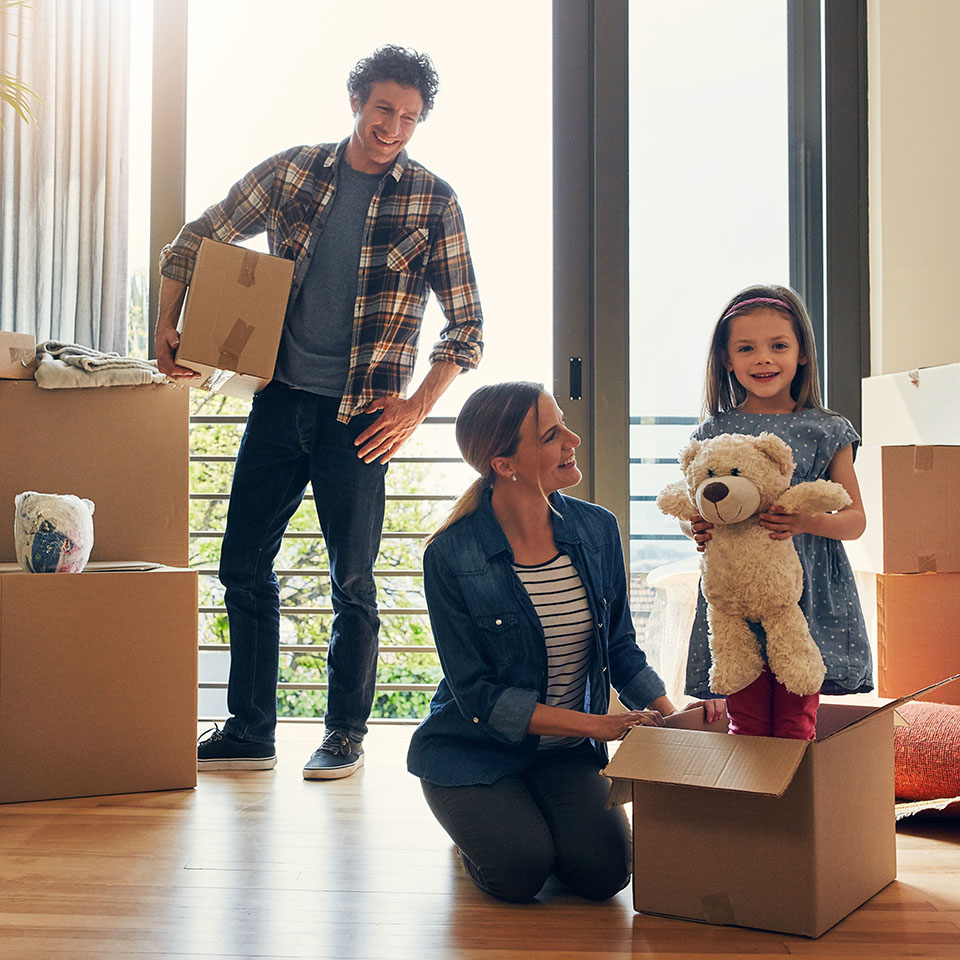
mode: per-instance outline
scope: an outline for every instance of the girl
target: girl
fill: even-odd
[[[752,286],[735,295],[725,306],[714,330],[707,363],[705,418],[693,435],[700,440],[726,433],[758,434],[764,431],[775,433],[791,446],[797,467],[791,483],[826,478],[843,484],[853,502],[838,513],[814,515],[789,514],[776,507],[759,518],[773,540],[792,538],[804,571],[804,587],[800,604],[827,668],[823,694],[857,693],[872,690],[871,654],[852,570],[840,540],[859,538],[865,527],[864,512],[853,463],[859,437],[849,421],[823,407],[820,399],[814,337],[807,311],[796,292],[784,286]],[[797,697],[775,682],[768,669],[751,686],[727,699],[733,728],[739,733],[814,738],[818,696]],[[686,693],[708,697],[710,659],[705,601],[700,594],[688,655]],[[683,526],[701,550],[708,549],[713,525],[699,516]],[[763,650],[764,636],[760,624],[750,624]],[[772,717],[782,717],[786,728],[780,731]]]
[[[429,541],[424,556],[424,583],[430,618],[444,674],[427,716],[411,740],[407,767],[420,779],[428,805],[456,845],[465,868],[478,887],[507,901],[531,900],[553,874],[580,896],[600,900],[611,897],[628,883],[632,860],[629,828],[622,808],[606,809],[610,782],[598,773],[607,760],[605,742],[618,739],[636,724],[663,725],[663,715],[675,712],[663,685],[634,640],[619,531],[614,517],[602,508],[558,493],[581,480],[574,453],[581,440],[565,424],[555,401],[538,384],[519,382],[482,387],[467,400],[456,422],[456,439],[465,460],[481,475],[456,504],[449,519]],[[610,682],[632,711],[608,714]],[[710,701],[707,718],[722,716],[722,703]]]

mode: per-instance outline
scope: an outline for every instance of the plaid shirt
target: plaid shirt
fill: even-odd
[[[385,174],[368,210],[362,244],[348,376],[337,418],[345,423],[377,396],[403,396],[413,371],[422,319],[430,288],[438,297],[446,322],[430,355],[430,362],[452,362],[467,370],[478,365],[482,349],[482,315],[461,212],[452,188],[401,151],[391,169]],[[262,162],[231,188],[226,198],[183,227],[174,242],[164,247],[159,260],[162,275],[189,284],[202,237],[230,243],[267,232],[270,253],[296,262],[288,310],[294,302],[310,265],[312,239],[324,227],[337,184],[338,159],[347,145],[342,143],[294,147]]]

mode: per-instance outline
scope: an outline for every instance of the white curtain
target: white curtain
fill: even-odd
[[[127,354],[127,247],[130,0],[34,0],[32,9],[17,9],[0,19],[0,69],[26,81],[42,98],[35,123],[25,125],[8,106],[0,107],[4,127],[0,132],[0,329],[31,333],[40,341],[54,339]]]

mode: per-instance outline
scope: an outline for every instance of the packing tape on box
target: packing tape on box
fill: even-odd
[[[198,385],[198,389],[214,392],[217,392],[230,378],[234,376],[234,371],[217,369],[212,372]]]
[[[937,572],[937,564],[936,555],[926,555],[917,557],[917,571],[920,573]]]
[[[701,897],[701,906],[704,922],[720,925],[735,925],[737,920],[727,892]]]
[[[13,364],[20,363],[24,368],[31,367],[35,363],[36,357],[35,351],[31,349],[9,347],[9,362]]]
[[[258,254],[253,251],[245,250],[243,256],[237,281],[240,285],[248,287],[255,285],[256,281],[255,274],[258,258]]]
[[[929,446],[918,446],[914,447],[913,467],[914,471],[921,472],[929,471],[934,469],[935,452],[933,447]]]
[[[242,319],[238,318],[221,346],[217,367],[226,370],[236,371],[239,364],[239,357],[246,346],[254,330],[253,325],[245,323]]]

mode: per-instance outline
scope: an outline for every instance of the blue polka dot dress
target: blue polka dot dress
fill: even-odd
[[[804,583],[800,604],[826,665],[826,679],[821,692],[830,695],[865,692],[873,689],[871,652],[852,569],[841,541],[809,534],[801,534],[791,538],[803,567]],[[707,418],[693,434],[700,440],[728,433],[755,435],[765,431],[776,434],[790,445],[797,466],[791,484],[827,478],[829,466],[836,452],[852,444],[855,457],[860,438],[850,422],[840,416],[806,409],[791,414],[756,414],[732,410]],[[699,593],[695,622],[691,634],[686,676],[686,694],[697,697],[708,697],[710,660],[705,600]],[[760,624],[750,624],[764,650],[765,636]]]

